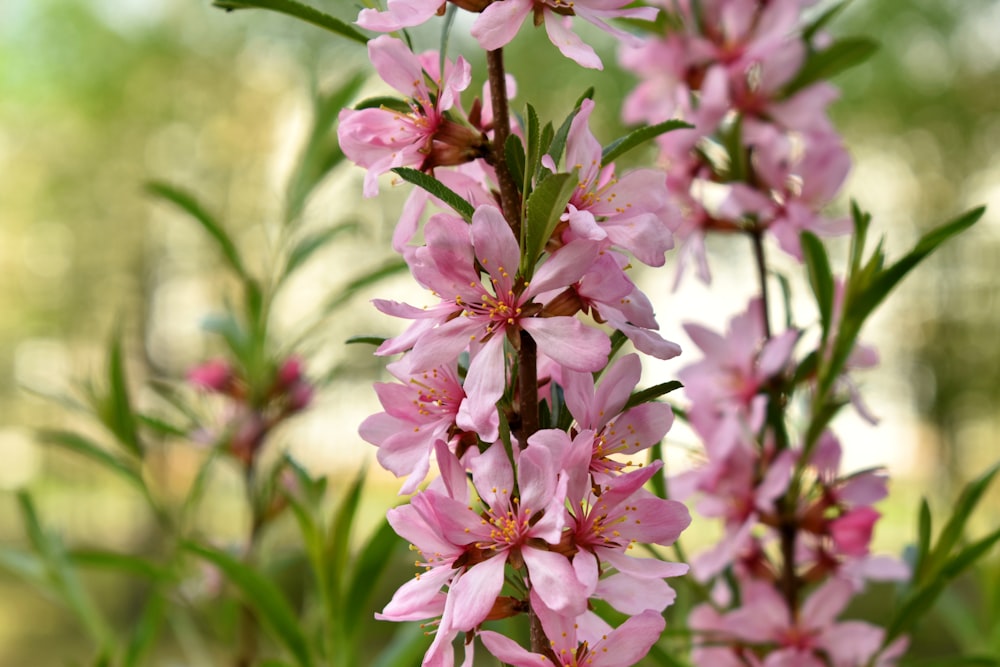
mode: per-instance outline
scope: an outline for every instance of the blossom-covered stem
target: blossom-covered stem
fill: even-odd
[[[509,105],[502,48],[487,52],[488,77],[494,118],[493,166],[496,172],[504,216],[514,232],[515,238],[520,238],[520,196],[506,163],[505,154],[505,145],[510,132]]]
[[[767,270],[765,252],[763,244],[763,232],[760,230],[755,230],[750,233],[753,245],[756,265],[760,287],[762,314],[765,338],[765,342],[772,337],[769,319],[769,306],[767,282]]]

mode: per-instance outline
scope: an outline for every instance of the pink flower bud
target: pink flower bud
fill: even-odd
[[[276,384],[279,388],[286,389],[290,388],[298,383],[302,380],[302,360],[296,356],[291,356],[282,364],[277,373]]]
[[[868,506],[862,506],[851,510],[829,523],[829,531],[838,552],[847,556],[860,557],[868,554],[875,522],[881,517],[880,513]]]
[[[222,393],[226,392],[232,383],[234,373],[232,367],[226,360],[216,359],[204,363],[189,370],[186,377],[188,381],[197,388],[208,391]]]

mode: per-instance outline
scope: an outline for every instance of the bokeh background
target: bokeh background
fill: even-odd
[[[167,180],[194,192],[225,221],[256,266],[267,269],[287,181],[309,126],[313,97],[366,69],[363,48],[277,14],[212,10],[208,0],[1,0],[0,5],[0,543],[24,543],[13,491],[31,487],[45,519],[69,541],[127,548],[141,541],[148,519],[134,498],[78,459],[46,450],[32,439],[32,429],[81,424],[72,411],[38,395],[70,395],[101,366],[109,336],[121,332],[135,384],[149,377],[180,379],[189,367],[221,349],[200,324],[232,296],[233,285],[219,279],[217,256],[194,225],[144,192],[148,179]],[[895,480],[877,537],[878,548],[899,554],[915,534],[915,508],[920,495],[929,493],[934,509],[946,509],[961,483],[1000,457],[1000,60],[1000,4],[992,0],[857,0],[833,26],[834,33],[872,36],[883,45],[871,62],[836,79],[844,92],[832,111],[857,164],[845,192],[874,214],[876,233],[885,233],[890,254],[903,252],[922,231],[980,203],[990,207],[983,221],[915,272],[864,333],[881,350],[883,367],[860,378],[870,404],[883,421],[877,429],[848,418],[841,426],[853,465],[888,464]],[[336,480],[346,480],[373,451],[355,435],[359,421],[379,408],[368,385],[381,377],[381,362],[343,340],[358,334],[390,335],[400,328],[367,305],[372,296],[398,295],[408,283],[402,275],[362,291],[339,316],[324,322],[310,352],[311,375],[333,377],[311,410],[282,435],[299,460]],[[388,243],[405,187],[375,201],[358,201],[362,172],[346,164],[334,172],[305,210],[304,225],[358,222],[358,231],[341,239],[301,274],[280,307],[282,321],[293,333],[328,296],[389,258]],[[596,135],[609,141],[623,132],[615,106],[633,82],[605,48],[603,73],[580,71],[527,28],[506,59],[519,84],[516,105],[529,99],[543,117],[561,118],[586,86],[597,87]],[[0,666],[65,664],[74,646],[86,646],[69,615],[0,568]],[[671,293],[672,274],[644,277],[666,331],[684,343],[679,323],[693,318],[720,326],[748,297],[744,249],[725,241],[714,244],[716,282],[710,291],[689,279],[678,293]],[[961,614],[981,615],[981,585],[1000,585],[996,556],[962,594],[947,598],[927,642],[931,652],[976,641]],[[224,539],[238,535],[240,504],[223,500],[239,480],[218,479],[220,501],[206,521]],[[394,502],[394,482],[376,477],[366,501],[367,516],[376,517]],[[183,487],[189,469],[182,450],[167,453],[161,485]],[[350,20],[357,8],[342,0],[313,0],[323,10]],[[452,44],[477,61],[458,22]],[[124,594],[116,581],[92,581],[113,600]],[[437,34],[417,32],[417,47],[435,47]],[[687,359],[651,371],[670,379]],[[980,529],[997,520],[989,510],[978,519]],[[364,92],[383,92],[373,81]]]

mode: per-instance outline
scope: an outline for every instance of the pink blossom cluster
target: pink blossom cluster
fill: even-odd
[[[201,391],[226,397],[224,421],[215,432],[198,434],[198,438],[221,446],[245,465],[250,466],[269,433],[280,423],[309,406],[315,390],[305,375],[302,363],[298,357],[292,356],[279,363],[265,387],[254,387],[240,370],[227,360],[213,359],[191,369],[187,374],[188,383]]]
[[[906,648],[905,637],[885,647],[883,629],[864,622],[837,620],[852,596],[860,592],[868,580],[905,580],[909,571],[899,560],[871,554],[870,544],[879,513],[872,505],[887,495],[886,476],[880,468],[846,475],[841,472],[841,444],[827,428],[808,449],[802,442],[780,442],[766,414],[775,396],[787,392],[796,363],[793,357],[801,333],[795,329],[767,337],[762,302],[758,299],[732,321],[724,336],[692,323],[685,328],[705,357],[680,371],[691,403],[688,413],[691,425],[705,445],[706,463],[672,480],[675,498],[697,497],[698,514],[721,521],[724,534],[714,546],[695,556],[691,564],[696,579],[712,582],[726,569],[734,575],[738,590],[715,586],[714,599],[695,609],[689,623],[700,639],[692,658],[696,665],[789,665],[855,667],[893,664]],[[820,583],[803,601],[800,593]]]
[[[814,0],[684,0],[669,3],[668,32],[621,51],[621,63],[640,77],[640,83],[626,100],[623,113],[626,122],[657,122],[680,117],[694,127],[664,135],[658,141],[672,199],[684,215],[676,232],[682,240],[680,270],[693,261],[703,282],[711,278],[703,244],[707,232],[749,231],[773,237],[784,251],[801,260],[800,234],[807,230],[822,236],[849,233],[849,220],[824,216],[822,210],[837,195],[849,171],[851,160],[826,113],[838,93],[828,81],[802,78],[809,55],[828,46],[821,32],[804,37],[801,11]]]
[[[573,173],[575,188],[540,256],[528,261],[498,197],[491,142],[492,109],[483,105],[464,115],[458,95],[468,82],[467,74],[436,77],[437,53],[413,54],[398,40],[384,35],[369,42],[370,56],[382,78],[408,97],[409,113],[387,108],[343,111],[339,130],[346,155],[369,170],[365,188],[373,188],[374,178],[395,166],[411,166],[427,172],[467,200],[475,211],[466,220],[420,189],[409,198],[393,240],[415,279],[431,296],[425,306],[376,299],[379,311],[411,321],[405,331],[381,344],[376,354],[400,357],[387,366],[395,381],[375,385],[384,410],[361,423],[361,436],[378,447],[378,462],[401,478],[410,502],[388,512],[389,523],[413,546],[421,573],[399,590],[378,617],[396,621],[422,620],[436,635],[423,665],[453,665],[455,639],[465,636],[465,664],[471,664],[475,638],[510,665],[575,664],[633,665],[658,639],[665,625],[661,614],[676,595],[663,579],[687,573],[687,565],[637,557],[638,545],[671,545],[691,520],[684,504],[657,497],[643,487],[663,469],[660,460],[646,465],[635,460],[663,438],[674,420],[670,407],[661,403],[627,404],[640,379],[640,357],[631,353],[612,362],[608,324],[628,336],[639,350],[663,359],[679,354],[679,346],[660,337],[650,301],[629,278],[627,269],[634,260],[659,267],[672,244],[672,216],[662,172],[639,170],[617,175],[613,164],[602,165],[601,146],[588,128],[593,102],[584,100],[568,130],[562,172],[555,155],[540,160],[547,173]],[[533,372],[543,401],[568,415],[526,432],[524,412],[538,407],[522,400],[518,379],[526,370],[518,353],[529,342],[538,348]],[[551,643],[527,648],[484,627],[484,623],[528,612]],[[477,146],[454,163],[436,158],[442,122],[460,125]],[[590,600],[600,599],[631,618],[614,630],[592,612]],[[441,475],[422,487],[434,463]],[[467,68],[461,60],[444,71]]]

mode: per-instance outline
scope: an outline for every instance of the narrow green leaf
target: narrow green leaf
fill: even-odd
[[[350,536],[356,517],[367,472],[367,466],[363,466],[358,472],[352,484],[341,501],[326,537],[324,551],[327,568],[327,580],[332,588],[330,598],[341,604],[341,613],[350,614],[353,610],[345,606],[346,600],[341,597],[343,593],[342,585],[346,585],[348,578],[347,558],[350,551]]]
[[[623,410],[643,404],[651,402],[658,398],[685,386],[680,381],[670,381],[665,383],[661,383],[649,388],[636,392],[631,395],[623,408]]]
[[[521,257],[520,273],[526,280],[530,280],[537,262],[548,240],[554,231],[577,185],[577,177],[575,172],[571,174],[554,174],[541,181],[527,200],[524,230],[524,250]]]
[[[99,656],[107,656],[113,643],[111,629],[104,617],[80,582],[59,540],[44,531],[30,495],[23,491],[16,494],[23,523],[30,542],[35,550],[41,557],[47,570],[53,589],[61,600],[73,611],[98,649]]]
[[[807,231],[802,233],[800,238],[809,281],[819,310],[822,327],[822,341],[826,341],[832,324],[834,300],[834,282],[832,272],[826,250],[821,241],[812,233]]]
[[[109,428],[117,438],[130,452],[141,457],[143,448],[139,438],[138,430],[128,390],[120,336],[115,335],[109,343],[107,378],[109,391],[107,410],[108,414],[104,415]]]
[[[930,554],[928,561],[929,575],[933,576],[944,564],[964,533],[967,522],[992,481],[1000,470],[1000,464],[996,464],[963,488],[951,514],[936,542]]]
[[[343,620],[346,625],[346,634],[350,636],[355,633],[359,622],[366,617],[362,612],[367,608],[378,581],[392,561],[392,554],[406,544],[394,531],[387,520],[383,518],[374,534],[370,537],[356,558],[349,581],[344,607],[357,613],[347,614]]]
[[[675,130],[694,127],[689,124],[679,120],[669,120],[655,125],[638,128],[606,145],[602,152],[602,166],[606,166],[625,153],[662,134]]]
[[[109,570],[136,575],[151,581],[165,580],[170,574],[157,564],[139,556],[98,549],[77,549],[68,552],[69,560],[77,566]]]
[[[851,210],[854,229],[854,233],[851,238],[850,263],[850,274],[852,275],[856,273],[860,270],[867,238],[867,234],[870,226],[871,217],[869,213],[862,212],[856,201],[851,201]]]
[[[458,9],[457,5],[452,4],[448,4],[445,14],[445,19],[442,25],[441,35],[439,47],[439,72],[444,73],[446,69],[447,56],[449,49],[449,42],[454,23],[456,13]]]
[[[918,522],[916,552],[913,569],[913,582],[917,584],[921,583],[924,571],[930,551],[932,527],[932,517],[929,504],[926,498],[922,498],[919,509],[918,516]]]
[[[329,299],[321,311],[324,315],[328,315],[348,302],[362,289],[393,275],[401,273],[409,268],[403,259],[392,259],[386,263],[352,280]]]
[[[371,336],[352,336],[345,341],[346,344],[366,344],[375,346],[379,346],[387,340],[385,337]]]
[[[656,496],[660,498],[667,498],[667,492],[665,475],[663,469],[650,479],[650,483]],[[662,442],[656,442],[650,449],[650,463],[663,460]]]
[[[790,96],[816,82],[829,79],[846,70],[862,63],[873,55],[879,46],[875,41],[865,38],[854,37],[840,39],[821,51],[811,53],[797,75],[785,88],[785,95]]]
[[[368,38],[346,23],[311,7],[292,0],[213,0],[213,6],[229,11],[240,9],[256,8],[267,9],[294,17],[362,44],[367,44]]]
[[[252,606],[262,624],[294,657],[299,667],[309,667],[313,664],[308,643],[297,618],[288,601],[279,589],[267,578],[260,573],[226,553],[210,547],[192,542],[182,544],[186,550],[216,565],[225,575],[228,581],[238,589],[248,604]]]
[[[384,108],[406,114],[413,111],[406,101],[397,97],[385,96],[376,96],[363,99],[354,105],[354,110],[359,110],[373,108]]]
[[[984,213],[986,207],[978,207],[960,216],[954,220],[932,230],[923,236],[909,253],[881,272],[865,292],[850,301],[849,308],[850,316],[865,319],[875,309],[895,286],[917,265],[949,239],[971,227]]]
[[[150,651],[155,643],[166,614],[167,605],[163,595],[155,591],[146,602],[141,615],[129,639],[122,663],[123,667],[138,667],[143,664]]]
[[[235,244],[219,222],[190,194],[180,189],[165,183],[153,181],[145,185],[148,191],[175,205],[195,219],[215,241],[229,265],[240,277],[248,277]]]
[[[135,415],[139,423],[143,426],[158,434],[165,436],[186,437],[190,435],[193,428],[178,426],[159,418],[144,414]]]
[[[945,564],[940,574],[948,579],[954,579],[989,552],[1000,539],[1000,529],[974,542],[960,551]]]
[[[504,147],[504,154],[507,165],[514,183],[519,184],[525,184],[527,177],[525,172],[526,166],[525,150],[520,138],[514,134],[510,134],[508,137]]]
[[[531,187],[534,176],[538,169],[542,153],[541,134],[540,122],[536,111],[532,105],[528,104],[526,108],[527,127],[526,138],[527,143],[526,150],[526,163],[523,170],[522,191],[526,195],[530,195]]]
[[[464,218],[467,222],[471,222],[474,209],[472,205],[452,190],[432,176],[411,168],[398,167],[391,170],[405,180],[425,190],[451,207]]]
[[[547,154],[551,156],[554,162],[558,165],[565,149],[569,131],[573,121],[580,110],[582,103],[585,99],[592,99],[594,94],[594,88],[590,87],[580,96],[573,108],[555,133],[552,140],[548,145]]]
[[[144,484],[138,467],[130,461],[123,460],[103,447],[80,435],[65,431],[46,430],[40,432],[38,436],[41,441],[81,455],[120,476],[132,485],[141,489]]]
[[[34,554],[4,545],[0,545],[0,567],[37,587],[47,589],[49,588],[49,582],[46,576],[46,568],[39,558]]]

